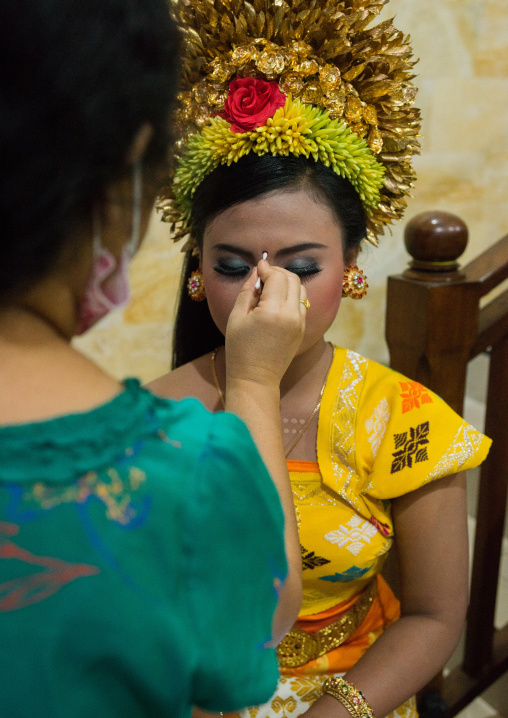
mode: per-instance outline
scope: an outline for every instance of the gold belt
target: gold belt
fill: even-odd
[[[311,660],[314,660],[333,649],[338,647],[353,635],[365,618],[377,593],[377,581],[375,577],[368,585],[351,608],[338,619],[329,625],[311,634],[299,628],[292,628],[277,647],[277,656],[280,667],[287,668],[299,667]]]

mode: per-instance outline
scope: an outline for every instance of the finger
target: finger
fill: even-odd
[[[257,269],[258,273],[261,278],[262,281],[265,281],[269,273],[271,267],[268,261],[264,259],[259,260],[259,261],[257,265]]]
[[[301,293],[302,284],[300,278],[294,272],[289,272],[288,281],[288,301],[295,304],[299,301]]]
[[[252,309],[256,307],[259,302],[259,290],[256,289],[256,283],[258,278],[258,274],[255,267],[243,285],[238,296],[234,306],[233,311],[237,310],[244,314],[248,314]]]
[[[310,304],[307,297],[307,293],[305,288],[302,284],[300,287],[299,300],[300,309],[300,313],[306,317],[307,313],[310,308]]]
[[[287,300],[289,282],[288,277],[290,273],[283,269],[278,267],[272,267],[264,260],[260,260],[257,266],[258,272],[262,282],[262,292],[259,300],[270,301],[280,305],[284,304]]]
[[[261,290],[262,288],[262,278],[259,273],[258,268],[259,267],[256,267],[256,271],[258,271],[258,277],[256,281],[256,289]],[[262,266],[262,270],[263,268],[267,268],[271,265],[266,261],[265,253],[263,253],[263,256],[261,261],[265,263]]]

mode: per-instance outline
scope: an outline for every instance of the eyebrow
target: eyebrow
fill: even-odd
[[[326,249],[326,246],[322,244],[313,242],[309,242],[307,243],[303,243],[284,248],[276,252],[275,257],[282,257],[312,249]],[[214,250],[228,251],[248,258],[253,258],[253,253],[233,245],[221,243],[213,246]]]

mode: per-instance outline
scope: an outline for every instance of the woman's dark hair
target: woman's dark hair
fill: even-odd
[[[300,156],[276,156],[251,153],[229,166],[221,165],[208,175],[198,187],[194,196],[191,221],[195,238],[200,251],[203,245],[203,238],[207,225],[219,214],[234,205],[254,199],[273,191],[291,191],[306,188],[318,202],[323,202],[331,209],[343,234],[343,249],[345,259],[356,250],[366,235],[366,215],[361,200],[351,183],[320,162]],[[224,338],[213,322],[206,302],[193,302],[187,294],[187,282],[190,275],[198,266],[198,258],[188,253],[183,267],[177,314],[173,338],[173,369],[206,353],[224,343]]]
[[[144,123],[149,123],[154,131],[145,158],[146,164],[154,166],[165,162],[170,140],[170,114],[178,82],[179,37],[166,0],[1,0],[0,5],[0,151],[3,179],[0,197],[0,300],[4,301],[46,275],[60,255],[67,233],[74,222],[87,216],[107,185],[125,172],[128,151],[137,132]]]

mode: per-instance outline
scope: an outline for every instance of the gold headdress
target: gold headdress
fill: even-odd
[[[368,213],[368,239],[375,245],[385,226],[402,216],[415,176],[410,160],[419,150],[420,115],[413,105],[415,94],[412,52],[408,38],[393,27],[391,20],[368,27],[389,0],[190,0],[172,0],[172,6],[185,35],[184,78],[174,125],[178,138],[176,170],[157,203],[165,221],[171,222],[175,240],[190,233],[191,197],[202,179],[220,163],[230,164],[248,152],[280,154],[301,154],[319,159],[353,183]],[[242,104],[253,114],[251,118],[243,116]]]

